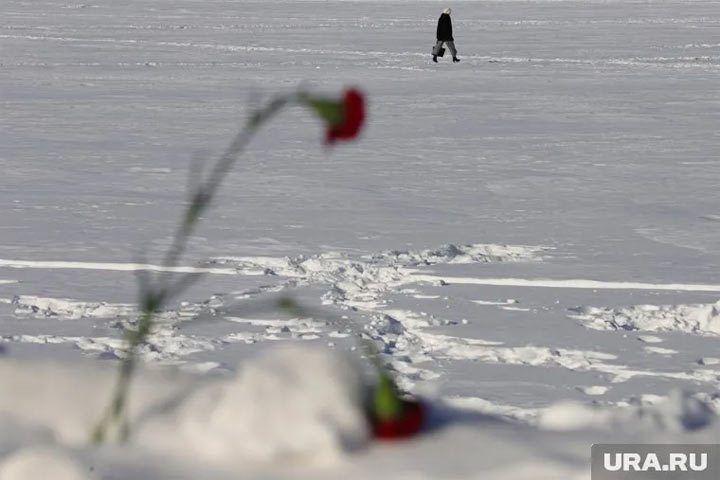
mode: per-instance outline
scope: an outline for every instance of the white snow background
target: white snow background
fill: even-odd
[[[588,478],[591,443],[719,442],[720,436],[720,166],[720,1],[321,1],[141,0],[87,2],[2,0],[0,14],[0,479],[328,478],[469,479]],[[134,387],[131,413],[136,434],[126,446],[87,447],[87,436],[107,401],[122,348],[121,330],[134,317],[137,285],[133,270],[154,266],[181,212],[191,160],[216,158],[239,127],[250,106],[276,92],[288,92],[302,84],[332,96],[346,84],[362,87],[369,99],[368,125],[359,141],[327,150],[322,145],[322,126],[305,111],[293,108],[260,134],[238,164],[195,237],[186,264],[213,257],[207,277],[168,310],[141,356],[148,364]],[[343,321],[286,317],[266,308],[277,295],[287,293],[334,316],[351,316],[380,345],[402,388],[432,402],[432,430],[415,440],[392,445],[370,444],[352,400],[362,373],[334,355],[360,356]],[[437,16],[450,5],[461,64],[429,61]]]

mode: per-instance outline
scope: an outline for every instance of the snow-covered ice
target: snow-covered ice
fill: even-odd
[[[596,329],[616,329],[651,331],[678,331],[703,335],[720,335],[720,301],[713,304],[689,305],[643,305],[627,307],[619,309],[586,307],[573,310],[571,317],[578,319],[589,328]]]
[[[429,61],[437,17],[447,2],[390,0],[130,0],[126,1],[4,0],[0,32],[0,306],[0,479],[39,478],[50,468],[57,478],[338,478],[380,478],[587,479],[589,445],[602,442],[718,442],[720,402],[720,193],[719,144],[720,3],[714,0],[627,1],[623,0],[454,0],[453,22],[461,63]],[[187,260],[174,273],[205,273],[203,280],[165,311],[139,356],[148,364],[133,389],[131,412],[138,436],[126,447],[87,448],[87,437],[109,396],[118,360],[126,355],[121,330],[136,325],[137,274],[162,271],[159,258],[181,213],[191,162],[215,158],[237,130],[249,108],[275,92],[287,92],[301,84],[330,95],[353,83],[369,95],[369,123],[360,141],[326,150],[318,121],[297,108],[276,119],[249,147],[193,239]],[[313,356],[322,346],[360,358],[356,326],[377,344],[403,390],[424,396],[432,406],[432,430],[414,441],[392,446],[368,443],[352,401],[354,369]],[[288,316],[271,308],[279,296],[295,296],[310,314]],[[292,394],[306,399],[282,409],[275,397]],[[268,372],[298,380],[296,384],[264,382]],[[268,386],[266,398],[253,404],[247,393]],[[298,449],[309,430],[316,442]],[[248,423],[263,416],[276,423]]]

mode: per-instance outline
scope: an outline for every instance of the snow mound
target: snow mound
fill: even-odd
[[[665,331],[672,331],[689,333],[701,335],[720,335],[720,302],[712,304],[687,304],[658,306],[654,305],[640,305],[617,309],[612,308],[580,307],[572,309],[570,317],[577,319],[587,328],[597,330]]]
[[[361,369],[347,358],[331,351],[293,345],[271,349],[246,364],[236,377],[212,377],[141,370],[134,382],[130,408],[131,436],[129,444],[100,449],[86,448],[87,436],[103,408],[114,379],[113,372],[94,363],[41,365],[3,360],[0,366],[0,480],[39,479],[80,480],[92,478],[163,478],[256,479],[339,478],[479,478],[513,480],[536,478],[531,467],[554,463],[545,478],[583,478],[589,447],[593,442],[622,443],[694,440],[701,443],[717,437],[720,395],[672,393],[668,398],[646,395],[623,406],[592,407],[576,403],[562,403],[540,412],[528,409],[522,411],[476,398],[455,399],[456,410],[432,406],[435,427],[412,441],[371,446],[360,455],[347,455],[369,444],[369,433],[362,407],[366,383]],[[541,428],[505,420],[522,417]],[[150,473],[168,468],[162,475]],[[574,432],[568,435],[547,430]]]
[[[105,408],[116,379],[116,370],[105,363],[95,362],[29,362],[3,358],[0,364],[0,445],[10,438],[17,445],[14,439],[24,439],[21,444],[32,443],[32,439],[44,442],[51,439],[64,446],[75,447],[87,444],[91,431]],[[131,423],[196,387],[198,379],[191,376],[176,375],[172,369],[158,370],[140,370],[135,378],[128,408]]]
[[[477,244],[461,245],[447,244],[434,249],[380,252],[356,258],[341,252],[328,252],[310,256],[284,257],[216,257],[210,263],[214,265],[230,265],[243,274],[250,275],[265,274],[305,280],[314,283],[335,283],[339,281],[363,279],[367,281],[388,282],[406,280],[400,269],[404,267],[456,263],[478,263],[512,261],[530,261],[539,259],[538,254],[548,248],[537,246],[519,246],[488,244]]]
[[[298,459],[311,462],[324,462],[339,458],[343,453],[364,446],[369,436],[363,405],[366,386],[361,370],[345,357],[326,350],[289,346],[270,350],[245,366],[236,378],[198,390],[174,411],[156,418],[141,427],[133,441],[148,448],[178,455],[192,455],[210,461],[225,463],[287,459]]]
[[[112,303],[97,301],[83,301],[66,298],[42,297],[31,295],[17,295],[9,302],[16,307],[14,313],[19,316],[27,316],[35,318],[44,318],[51,317],[61,320],[100,319],[128,319],[140,315],[136,304]],[[201,304],[183,303],[180,309],[158,312],[157,319],[164,322],[172,322],[191,318],[203,310],[212,311],[217,302],[214,296]]]
[[[10,456],[0,464],[0,480],[38,480],[42,479],[63,480],[90,480],[91,477],[86,474],[76,462],[59,450],[45,447],[24,449]]]
[[[720,411],[720,395],[715,397],[705,394],[693,394],[680,390],[674,390],[666,397],[645,395],[626,403],[618,408],[599,407],[572,401],[564,401],[553,405],[543,411],[538,418],[538,425],[541,429],[556,431],[570,431],[591,429],[598,430],[618,431],[644,429],[650,431],[661,431],[680,432],[697,430],[706,427],[715,422]]]
[[[85,302],[69,299],[22,295],[13,297],[12,302],[16,309],[14,314],[38,317],[57,317],[62,319],[73,320],[85,318],[113,318],[129,316],[135,312],[135,306],[128,304],[110,304],[103,302]]]
[[[248,462],[269,462],[282,459],[310,463],[329,463],[366,444],[370,437],[364,407],[367,384],[362,368],[343,355],[330,350],[293,345],[269,349],[255,359],[248,361],[236,376],[208,378],[167,369],[139,371],[134,383],[129,408],[131,444],[151,454],[196,458],[221,465]],[[94,426],[106,404],[115,379],[115,372],[95,363],[71,364],[38,364],[5,360],[0,365],[0,440],[16,440],[0,448],[8,450],[50,441],[73,448],[85,445]]]
[[[343,270],[348,266],[357,265],[361,266],[372,265],[405,267],[453,263],[474,263],[520,261],[532,261],[540,259],[540,253],[549,250],[549,247],[537,246],[490,244],[470,244],[464,245],[446,244],[432,249],[412,250],[392,250],[375,253],[356,258],[340,252],[328,252],[310,256],[284,257],[216,257],[210,263],[214,265],[233,265],[237,270],[247,274],[272,274],[290,277],[305,277],[313,273]]]
[[[513,245],[489,244],[474,244],[462,245],[446,244],[434,249],[428,249],[416,251],[390,251],[370,256],[373,260],[385,261],[389,260],[397,264],[407,266],[430,265],[448,263],[476,263],[522,261],[531,261],[540,259],[539,254],[548,247]]]
[[[533,261],[540,259],[540,252],[548,250],[548,247],[489,244],[478,244],[460,245],[448,244],[433,249],[379,252],[359,257],[354,257],[342,252],[328,252],[310,256],[282,257],[217,257],[210,262],[214,265],[232,266],[240,273],[247,275],[270,275],[288,278],[291,285],[330,285],[330,291],[322,297],[326,304],[339,304],[368,311],[382,306],[386,303],[381,297],[385,293],[419,281],[414,275],[416,267],[444,264]]]
[[[158,328],[148,338],[146,343],[138,349],[138,355],[142,360],[170,364],[181,362],[183,357],[200,352],[213,350],[218,342],[228,342],[237,341],[232,338],[215,339],[189,336],[176,333],[172,328]],[[30,344],[71,344],[79,350],[90,356],[105,359],[115,359],[124,358],[127,354],[125,341],[121,338],[106,337],[73,336],[51,335],[12,335],[0,336],[0,341]],[[0,355],[4,351],[0,346]]]

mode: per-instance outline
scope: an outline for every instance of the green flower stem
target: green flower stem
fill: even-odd
[[[154,326],[155,314],[163,308],[171,298],[175,297],[196,278],[198,274],[190,274],[173,283],[171,276],[172,267],[177,266],[187,247],[188,241],[201,218],[216,196],[225,178],[258,130],[281,111],[286,106],[292,103],[305,103],[305,99],[310,97],[303,93],[294,93],[273,98],[263,107],[253,112],[242,129],[215,164],[207,178],[190,194],[190,201],[183,215],[182,220],[174,234],[172,243],[162,261],[162,271],[153,279],[146,279],[141,284],[140,300],[141,314],[135,329],[126,328],[124,338],[127,346],[126,355],[121,361],[118,375],[109,406],[91,433],[91,442],[98,444],[110,441],[124,441],[128,438],[130,431],[127,415],[127,407],[131,381],[136,368],[138,350],[146,341]]]

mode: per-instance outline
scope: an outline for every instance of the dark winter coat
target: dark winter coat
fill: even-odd
[[[438,21],[437,32],[437,40],[442,41],[454,41],[452,33],[452,25],[450,15],[443,13],[440,17]]]

